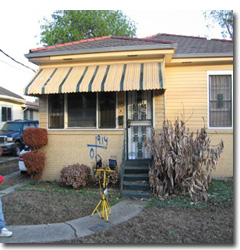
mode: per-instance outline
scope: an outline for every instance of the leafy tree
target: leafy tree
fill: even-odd
[[[205,18],[207,19],[214,24],[217,23],[219,24],[222,29],[222,34],[223,38],[230,36],[231,39],[233,39],[233,11],[231,10],[214,10],[210,11],[205,11],[204,14]],[[207,26],[210,27],[210,24]]]
[[[41,31],[42,29],[40,40],[41,43],[48,46],[58,44],[75,41],[83,39],[92,38],[110,35],[121,36],[128,36],[132,37],[136,35],[136,27],[135,22],[131,20],[119,10],[56,10],[52,15],[52,20],[48,20],[44,17],[45,24],[41,25]]]

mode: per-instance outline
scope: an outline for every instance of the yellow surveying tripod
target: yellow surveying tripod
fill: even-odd
[[[96,167],[98,166],[101,168],[97,169],[96,168],[97,176],[98,174],[100,179],[100,174],[103,173],[103,184],[102,197],[98,204],[94,210],[91,215],[92,216],[97,212],[100,218],[105,219],[107,222],[110,214],[111,216],[111,211],[108,204],[108,199],[105,199],[108,197],[108,193],[106,179],[106,172],[110,172],[112,173],[116,171],[112,169],[111,170],[111,164],[109,169],[109,167],[105,169],[100,167],[102,167],[101,159],[99,162],[98,160]],[[99,208],[103,209],[102,210],[100,214]],[[101,183],[100,185],[100,192],[101,190]],[[114,168],[116,166],[114,162]],[[110,163],[110,160],[109,161]],[[113,169],[113,166],[112,167]]]

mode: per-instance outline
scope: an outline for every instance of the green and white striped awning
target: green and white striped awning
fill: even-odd
[[[123,63],[111,64],[87,65],[63,67],[41,67],[24,90],[24,95],[36,95],[47,94],[66,93],[89,92],[125,91],[163,89],[164,88],[165,70],[163,62],[144,62],[142,63]]]

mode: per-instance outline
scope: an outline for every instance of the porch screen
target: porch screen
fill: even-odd
[[[104,92],[106,93],[99,93],[99,128],[115,128],[116,126],[116,93],[108,92]]]
[[[64,128],[64,95],[60,94],[62,95],[53,94],[55,95],[49,95],[48,98],[48,127],[51,128]]]
[[[232,127],[232,79],[231,75],[210,75],[209,94],[209,109],[210,127]]]
[[[68,127],[90,127],[88,128],[96,127],[96,93],[74,93],[68,95]]]

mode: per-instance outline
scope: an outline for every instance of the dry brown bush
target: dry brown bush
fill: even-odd
[[[77,189],[83,187],[87,185],[90,179],[90,167],[87,166],[82,164],[83,165],[77,164],[72,165],[64,167],[61,171],[61,180],[62,184],[69,186],[71,186],[75,189]]]
[[[42,128],[32,128],[30,127],[26,129],[25,128],[23,138],[24,142],[32,151],[40,149],[43,145],[44,146],[48,143],[47,130]]]
[[[23,154],[23,160],[27,169],[27,173],[29,174],[31,178],[37,181],[39,181],[40,180],[42,176],[45,163],[45,153],[43,152],[36,151],[34,152],[30,152]]]
[[[42,128],[32,128],[30,127],[26,129],[25,128],[23,137],[24,143],[34,152],[30,152],[23,154],[23,160],[25,165],[27,169],[27,171],[31,178],[37,181],[41,179],[43,172],[44,167],[45,165],[45,161],[46,157],[44,152],[40,152],[38,151],[40,148],[48,143],[47,130]]]
[[[153,160],[149,169],[149,181],[153,193],[159,197],[165,197],[174,194],[178,194],[189,195],[192,200],[207,200],[208,198],[207,190],[211,181],[211,172],[216,169],[217,163],[224,146],[223,141],[222,141],[214,148],[210,148],[210,144],[211,140],[207,135],[206,127],[202,128],[200,132],[197,132],[194,139],[194,134],[189,132],[189,129],[186,129],[183,121],[176,120],[174,126],[168,121],[164,122],[161,132],[158,135],[153,129],[152,134],[152,140],[145,143],[149,151],[150,149]]]

